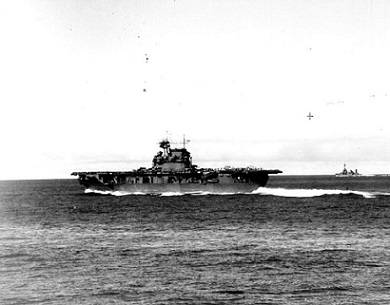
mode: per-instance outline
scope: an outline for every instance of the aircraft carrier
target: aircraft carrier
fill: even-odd
[[[130,171],[108,171],[86,172],[74,172],[70,175],[78,176],[79,183],[87,189],[91,191],[122,191],[127,193],[160,194],[168,192],[175,192],[188,194],[205,192],[216,193],[247,193],[266,185],[270,174],[277,174],[282,172],[278,169],[270,170],[250,167],[240,168],[227,167],[219,169],[205,168],[200,168],[192,164],[192,158],[190,153],[185,147],[185,139],[181,148],[171,148],[171,144],[168,139],[164,139],[159,143],[161,150],[154,157],[150,168],[141,167],[138,169]]]

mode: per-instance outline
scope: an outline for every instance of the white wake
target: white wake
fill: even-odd
[[[378,195],[390,195],[390,193],[381,193],[361,191],[348,190],[330,189],[296,189],[276,188],[272,188],[260,187],[251,193],[253,194],[268,195],[283,197],[289,197],[304,198],[317,197],[327,195],[344,195],[353,194],[361,196],[365,198],[374,198]]]
[[[104,195],[120,196],[135,195],[151,195],[165,197],[189,195],[197,196],[216,195],[233,195],[237,194],[254,195],[262,195],[282,197],[302,198],[306,198],[317,197],[327,195],[346,195],[353,194],[361,196],[365,198],[374,198],[379,195],[386,196],[390,196],[390,193],[380,192],[357,191],[351,190],[329,189],[297,189],[277,188],[259,187],[259,188],[249,193],[219,192],[200,191],[198,192],[163,192],[158,194],[154,193],[150,194],[142,192],[111,191],[106,191],[90,189],[86,189],[84,193],[94,193]]]
[[[85,189],[84,193],[93,193],[103,195],[123,196],[130,195],[147,195],[146,193],[140,192],[135,192],[117,191],[106,191],[91,189]]]

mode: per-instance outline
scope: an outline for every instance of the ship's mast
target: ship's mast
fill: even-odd
[[[189,139],[188,141],[185,137],[185,134],[183,134],[183,140],[182,144],[184,149],[185,149],[185,145],[191,141]]]
[[[191,141],[190,140],[185,138],[185,137],[184,133],[183,136],[182,141],[176,142],[172,142],[168,140],[168,138],[165,139],[160,142],[160,147],[164,149],[164,147],[168,145],[168,147],[169,149],[171,144],[176,145],[182,145],[182,148],[185,149],[187,144]]]

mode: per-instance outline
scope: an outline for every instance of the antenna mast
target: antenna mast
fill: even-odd
[[[183,134],[183,141],[182,145],[183,143],[183,148],[185,148],[185,145],[191,141],[189,139],[188,141],[185,137],[185,134]]]

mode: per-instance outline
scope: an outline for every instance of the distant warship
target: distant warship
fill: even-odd
[[[204,192],[219,193],[224,193],[249,192],[266,185],[270,174],[277,174],[282,172],[279,170],[265,170],[258,168],[249,167],[245,168],[238,168],[226,167],[222,169],[200,168],[192,164],[192,158],[190,153],[185,147],[186,142],[183,138],[183,148],[172,148],[168,139],[164,139],[159,144],[162,149],[153,158],[151,168],[140,167],[139,169],[130,171],[109,171],[87,172],[73,172],[71,175],[77,176],[81,185],[90,190],[105,191],[122,191],[132,193],[161,194],[167,192],[194,193]]]
[[[356,168],[355,171],[351,170],[348,171],[346,167],[346,164],[344,164],[344,168],[343,168],[342,172],[338,173],[335,174],[336,177],[355,177],[362,176],[358,171]]]

